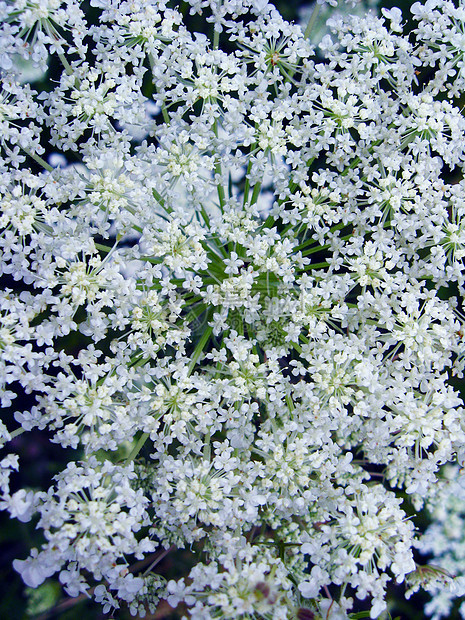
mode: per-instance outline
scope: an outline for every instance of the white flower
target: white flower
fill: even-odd
[[[447,618],[454,593],[443,588],[463,573],[463,487],[448,467],[465,455],[465,428],[462,396],[450,378],[464,373],[465,213],[464,196],[465,122],[459,104],[465,85],[464,36],[465,6],[447,0],[413,4],[413,32],[398,7],[370,13],[374,1],[337,3],[320,46],[323,62],[313,46],[320,35],[283,20],[275,6],[261,0],[189,0],[186,9],[159,0],[91,0],[91,6],[71,0],[0,2],[1,91],[0,96],[0,275],[16,286],[0,292],[0,389],[2,405],[10,407],[16,392],[28,394],[33,406],[0,426],[2,446],[33,429],[66,448],[69,461],[46,492],[15,487],[16,456],[0,461],[0,505],[25,522],[36,512],[45,539],[41,548],[14,566],[34,588],[56,572],[70,597],[88,591],[88,578],[105,613],[126,602],[132,614],[154,611],[160,599],[186,604],[191,618],[258,616],[285,620],[307,599],[308,614],[345,618],[368,596],[373,619],[384,612],[388,583],[409,581],[409,593],[421,586],[433,595],[424,612]],[[14,60],[18,54],[42,71],[51,63],[54,79],[38,93],[23,81]],[[406,493],[415,510],[432,509],[432,524],[416,543],[413,518],[401,506]],[[166,555],[179,549],[189,554],[189,569],[179,562],[167,586],[158,572]],[[416,545],[436,558],[439,568],[415,566],[412,549]],[[309,30],[321,8],[315,6]]]
[[[310,578],[312,579],[299,583],[298,588],[302,595],[306,598],[316,598],[320,590],[323,586],[328,584],[329,580],[329,574],[325,571],[321,569],[317,566],[314,566],[311,571]]]
[[[61,567],[62,563],[59,552],[55,551],[43,551],[39,553],[37,549],[33,549],[29,558],[25,560],[13,560],[13,568],[20,573],[23,580],[30,587],[35,588],[56,572]]]

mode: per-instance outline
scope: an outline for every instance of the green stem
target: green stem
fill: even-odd
[[[65,69],[67,75],[72,75],[75,73],[74,72],[63,53],[58,53],[58,55]]]
[[[320,11],[320,6],[315,0],[315,5],[313,9],[306,27],[304,33],[304,38],[308,39],[314,27]],[[297,70],[297,66],[286,73],[286,81],[288,80],[294,83],[293,78]]]
[[[309,38],[318,17],[320,10],[320,6],[317,1],[316,3],[315,1],[315,5],[311,14],[305,30],[304,33],[304,37],[305,39]]]
[[[125,461],[125,464],[128,464],[134,460],[141,450],[146,442],[149,436],[149,433],[143,433],[140,437],[136,443],[128,456]]]
[[[205,435],[204,443],[203,456],[205,460],[209,462],[211,458],[211,448],[210,437],[210,433],[209,433]]]
[[[249,160],[246,173],[244,191],[243,204],[244,207],[248,200],[248,196],[250,188],[250,183],[249,176],[251,172],[252,168],[252,161],[251,157],[253,153],[254,153],[258,146],[256,141],[252,146],[252,147],[249,153]],[[255,132],[257,132],[259,124],[255,123]]]
[[[45,169],[49,171],[49,172],[53,171],[53,167],[49,164],[41,157],[37,154],[29,151],[25,149],[23,149],[23,150],[27,155],[33,159],[40,165]]]
[[[292,412],[294,409],[294,405],[292,399],[292,397],[288,394],[286,394],[285,399],[290,411]]]
[[[253,194],[252,192],[252,197],[250,203],[252,205],[256,203],[258,199],[260,193],[261,187],[261,183],[257,183],[254,187]]]
[[[269,215],[262,225],[262,228],[270,228],[272,224],[276,221],[274,216],[273,215]]]
[[[113,247],[110,247],[99,243],[95,243],[95,247],[100,251],[107,253],[111,252],[113,249]]]
[[[164,208],[165,208],[165,201],[156,189],[152,189],[152,193],[154,197],[160,205],[161,206]]]
[[[225,195],[225,191],[221,181],[222,173],[222,169],[219,156],[216,160],[214,169],[215,175],[220,178],[216,181],[217,188],[217,192],[220,206],[222,212],[224,211],[225,201],[226,203]],[[214,128],[214,133],[217,138],[218,136],[217,122],[215,119]]]
[[[329,267],[331,265],[327,262],[322,262],[318,263],[309,263],[311,264],[305,266],[304,271],[315,269],[320,269]]]
[[[190,375],[193,371],[195,366],[207,343],[210,337],[213,330],[212,326],[208,326],[204,332],[195,349],[192,355],[191,354],[191,359],[190,363],[188,367],[188,374]]]
[[[307,256],[317,252],[326,250],[330,247],[328,243],[327,245],[323,246],[317,246],[316,248],[312,248],[307,250],[304,252],[302,252],[302,256]]]
[[[21,427],[11,432],[10,435],[11,439],[13,439],[18,436],[25,432],[25,429]]]
[[[186,315],[185,320],[187,323],[191,323],[191,322],[199,317],[202,313],[202,312],[206,311],[207,307],[205,304],[200,304],[198,307],[192,310]]]
[[[168,125],[170,124],[170,120],[169,115],[167,111],[166,105],[163,103],[161,107],[163,118],[166,124]]]

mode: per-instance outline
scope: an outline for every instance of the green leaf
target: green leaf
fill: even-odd
[[[36,588],[26,588],[26,595],[28,600],[26,610],[27,614],[31,616],[35,616],[42,613],[55,606],[61,595],[61,588],[58,581],[48,580]]]

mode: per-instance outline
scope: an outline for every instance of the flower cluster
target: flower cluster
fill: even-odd
[[[47,542],[39,553],[35,548],[27,560],[15,560],[14,565],[28,585],[35,587],[46,577],[67,566],[60,574],[60,580],[72,597],[87,590],[88,586],[80,573],[83,569],[90,572],[98,579],[104,578],[110,582],[112,588],[117,588],[119,597],[130,601],[143,585],[142,579],[131,574],[122,560],[128,554],[141,559],[143,554],[154,550],[155,544],[146,538],[137,541],[135,533],[150,522],[146,509],[148,502],[141,489],[135,491],[131,486],[131,481],[135,476],[132,465],[124,467],[114,465],[107,461],[100,465],[94,456],[78,467],[73,461],[58,477],[56,489],[50,489],[47,494],[36,494],[36,510],[40,514],[39,526],[47,531]]]
[[[32,395],[34,406],[14,413],[17,426],[0,424],[2,443],[34,428],[68,449],[70,462],[49,490],[9,490],[9,473],[19,465],[15,454],[1,460],[1,505],[24,522],[36,515],[46,542],[14,566],[33,588],[56,573],[70,597],[87,591],[108,610],[127,603],[134,614],[154,609],[160,598],[184,607],[191,618],[344,618],[365,598],[373,619],[385,612],[389,582],[420,584],[435,593],[437,571],[414,564],[414,545],[446,557],[447,518],[432,512],[437,522],[419,544],[410,508],[430,507],[444,484],[444,467],[462,457],[465,449],[465,410],[451,377],[462,377],[465,365],[464,313],[465,271],[465,120],[457,101],[464,88],[463,47],[465,5],[436,0],[412,6],[413,31],[406,33],[400,9],[334,16],[317,49],[310,28],[286,22],[267,0],[91,0],[89,11],[79,0],[13,0],[0,3],[0,249],[1,253],[0,334],[2,406],[11,406],[18,391]],[[156,569],[163,555],[182,552],[191,558],[169,582]],[[19,67],[26,60],[54,80],[29,85]],[[440,618],[440,594],[428,609]]]
[[[430,556],[430,563],[425,566],[421,566],[408,577],[409,588],[408,595],[422,587],[426,589],[433,595],[431,600],[426,607],[426,612],[435,620],[450,617],[455,598],[460,597],[462,601],[459,610],[462,618],[465,614],[465,606],[462,599],[465,594],[465,580],[464,561],[465,557],[464,536],[464,520],[465,516],[464,505],[465,495],[463,473],[458,467],[448,466],[444,472],[444,477],[440,482],[436,492],[429,502],[429,510],[432,523],[416,543],[422,553]]]

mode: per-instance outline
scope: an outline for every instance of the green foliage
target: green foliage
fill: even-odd
[[[57,603],[61,595],[61,588],[58,582],[53,580],[48,580],[37,588],[26,588],[27,603],[26,610],[27,615],[32,617],[47,611]]]

